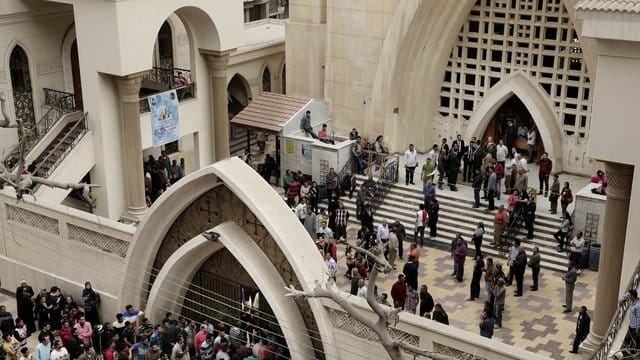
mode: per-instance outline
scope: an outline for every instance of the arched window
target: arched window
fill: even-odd
[[[168,69],[173,68],[173,45],[172,30],[170,25],[166,20],[161,27],[158,34],[156,52],[157,50],[156,61],[156,66],[161,68]]]
[[[265,67],[265,68],[262,75],[262,91],[265,91],[270,92],[271,90],[271,76],[270,71],[268,67]]]
[[[26,53],[22,47],[16,45],[11,54],[10,59],[10,68],[11,80],[16,118],[22,120],[25,127],[28,128],[32,127],[35,122],[35,117],[33,103],[33,95],[30,75],[28,58]]]

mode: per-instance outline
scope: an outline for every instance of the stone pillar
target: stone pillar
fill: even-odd
[[[126,213],[133,218],[138,219],[142,217],[146,211],[143,162],[139,109],[139,94],[142,77],[146,72],[117,77],[118,90],[120,101],[120,115],[122,130],[122,135],[124,152],[123,156],[127,201],[127,208]]]
[[[620,279],[624,251],[631,191],[633,179],[633,166],[605,161],[605,173],[607,180],[607,190],[606,207],[599,265],[599,269],[594,312],[594,317],[589,335],[580,347],[587,351],[595,351],[604,339],[610,323],[616,310],[619,295]]]
[[[201,53],[206,57],[209,73],[211,97],[210,98],[210,103],[212,107],[211,131],[214,141],[211,160],[214,162],[230,157],[229,148],[230,127],[228,113],[227,82],[227,74],[229,63],[229,55],[232,50],[221,51],[205,50],[200,49]]]

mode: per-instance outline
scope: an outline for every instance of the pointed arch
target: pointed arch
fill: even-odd
[[[12,78],[11,61],[12,56],[15,50],[19,48],[26,58],[29,79],[30,93],[31,110],[33,114],[33,122],[36,122],[40,115],[39,107],[35,106],[35,104],[39,104],[39,91],[36,91],[38,88],[36,75],[37,71],[35,64],[33,55],[30,51],[28,46],[20,40],[15,38],[7,45],[5,56],[5,66],[7,73],[7,81],[11,84],[7,88],[8,97],[14,100],[13,101],[9,101],[10,113],[17,117],[17,112],[21,111],[16,107],[16,96],[14,86],[14,79]]]
[[[74,93],[73,74],[71,58],[71,52],[74,42],[76,42],[76,34],[75,23],[70,25],[70,26],[65,33],[61,46],[61,56],[63,68],[63,73],[64,91],[71,93]]]
[[[272,92],[272,73],[267,63],[264,63],[262,70],[260,74],[261,82],[262,86],[261,87],[262,91]]]
[[[472,137],[483,133],[491,120],[501,106],[513,95],[517,96],[525,106],[531,115],[537,127],[541,138],[550,157],[556,165],[556,171],[561,171],[563,160],[562,134],[557,116],[543,89],[538,86],[523,72],[518,71],[497,83],[485,96],[478,106],[469,121],[465,135],[468,141]]]

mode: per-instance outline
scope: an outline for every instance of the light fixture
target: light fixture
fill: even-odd
[[[220,234],[216,232],[212,231],[206,231],[201,234],[204,238],[208,240],[213,242],[217,242],[219,240]]]

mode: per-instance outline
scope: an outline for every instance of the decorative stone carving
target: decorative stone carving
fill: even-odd
[[[124,77],[118,77],[117,80],[118,90],[121,101],[126,102],[139,102],[139,94],[142,78],[142,74],[136,74],[136,75]]]
[[[58,72],[62,71],[62,59],[60,58],[54,58],[56,59],[51,59],[42,61],[37,64],[37,69],[38,75],[43,75],[51,73]]]
[[[59,224],[57,219],[43,215],[12,205],[7,205],[7,219],[18,222],[43,231],[51,233],[55,235],[60,235],[59,228]]]
[[[227,221],[232,221],[242,227],[271,260],[274,266],[278,271],[285,283],[292,284],[298,288],[303,288],[291,265],[274,239],[249,208],[225,186],[221,184],[204,194],[187,207],[174,223],[165,236],[156,255],[153,268],[159,270],[178,248],[197,235]],[[316,352],[316,358],[324,359],[323,347],[316,322],[309,304],[305,299],[297,299],[296,303],[302,315]],[[152,275],[151,284],[156,279]]]
[[[125,259],[128,249],[129,243],[125,241],[74,225],[68,225],[70,239],[78,241],[92,247],[98,248],[106,252],[111,253]]]
[[[229,63],[229,52],[217,54],[207,53],[206,55],[209,69],[214,72],[225,72],[225,75],[228,69]]]
[[[347,313],[343,311],[335,309],[331,307],[325,307],[326,310],[334,327],[339,328],[349,333],[351,333],[359,337],[375,342],[379,341],[379,338],[373,330],[367,326],[356,320]],[[414,346],[419,346],[419,337],[417,336],[395,328],[389,328],[389,333],[394,339],[403,341]]]
[[[467,353],[433,341],[433,351],[442,355],[450,356],[456,359],[467,360],[467,359],[482,360],[486,358],[479,357],[473,354]]]
[[[633,180],[633,167],[628,165],[610,162],[606,161],[605,164],[605,172],[607,180],[607,198],[624,199],[630,199],[631,191]]]

